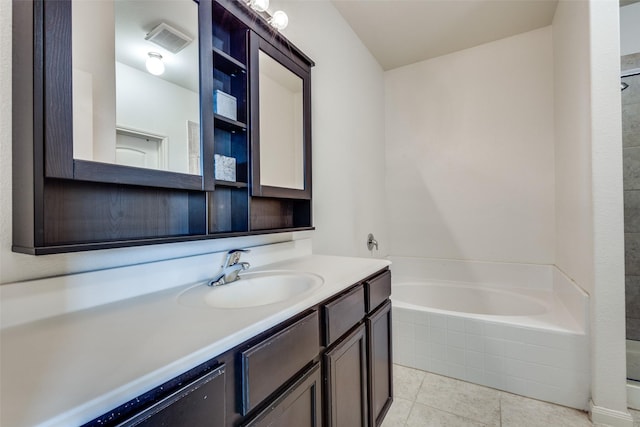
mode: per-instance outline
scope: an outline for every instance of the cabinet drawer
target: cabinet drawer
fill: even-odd
[[[252,409],[311,362],[319,354],[319,327],[318,312],[314,311],[285,329],[240,353],[242,390],[241,408],[241,414],[245,415]]]
[[[211,426],[223,426],[225,421],[225,366],[223,365],[213,371],[194,381],[154,405],[148,409],[134,416],[118,426],[124,427],[192,426],[206,425]]]
[[[327,347],[329,346],[358,323],[365,316],[365,308],[364,287],[360,285],[343,295],[323,306],[325,326],[324,343]]]
[[[366,306],[367,313],[371,313],[373,311],[381,304],[389,298],[391,294],[391,275],[390,271],[387,271],[365,282]]]

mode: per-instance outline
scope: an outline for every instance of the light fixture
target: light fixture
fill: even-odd
[[[288,24],[288,17],[286,13],[280,10],[270,13],[268,9],[269,8],[270,0],[237,0],[249,7],[257,13],[257,15],[266,20],[268,24],[277,30],[282,30],[286,28]]]
[[[269,6],[269,0],[249,0],[247,3],[252,9],[258,12],[266,12]]]
[[[165,70],[165,66],[162,60],[162,55],[156,52],[148,52],[148,57],[146,61],[146,68],[150,74],[158,76],[163,74]]]
[[[274,12],[270,19],[268,21],[270,25],[278,30],[282,30],[286,28],[288,24],[288,17],[286,13],[282,11],[278,11]]]

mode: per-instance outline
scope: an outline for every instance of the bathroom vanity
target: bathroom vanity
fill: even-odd
[[[177,385],[175,379],[152,392],[153,398],[131,401],[89,423],[96,426],[123,425],[264,426],[270,425],[303,427],[338,426],[379,426],[392,401],[391,332],[390,272],[385,269],[266,331],[183,375]]]
[[[310,255],[254,269],[267,275],[285,271],[294,274],[315,274],[322,278],[322,284],[296,296],[271,304],[231,308],[196,307],[191,303],[183,303],[182,297],[195,289],[193,284],[25,324],[2,330],[3,354],[3,383],[2,420],[11,426],[44,425],[56,426],[85,425],[169,425],[254,426],[263,425],[300,426],[375,426],[380,424],[392,401],[390,274],[385,260]]]

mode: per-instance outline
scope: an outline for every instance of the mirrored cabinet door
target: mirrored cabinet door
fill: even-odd
[[[252,32],[250,40],[250,63],[252,103],[251,107],[252,143],[252,196],[257,197],[272,197],[309,200],[311,196],[311,130],[310,67],[293,55],[288,55],[285,49],[279,49]]]
[[[199,78],[198,4],[191,0],[167,0],[150,7],[147,0],[107,1],[72,1],[73,131],[73,158],[78,159],[197,175],[201,175],[201,166]]]
[[[44,37],[43,54],[44,96],[48,104],[45,119],[45,172],[47,177],[100,182],[199,190],[203,190],[203,177],[214,168],[204,163],[203,146],[213,140],[212,128],[202,117],[211,117],[210,101],[201,103],[201,93],[211,98],[204,90],[211,85],[207,76],[203,79],[201,62],[211,58],[211,18],[210,5],[190,0],[164,0],[149,6],[149,0],[58,0],[37,2],[36,6],[44,11],[43,32],[55,37]],[[200,31],[203,23],[210,31]],[[54,109],[49,107],[55,98]]]

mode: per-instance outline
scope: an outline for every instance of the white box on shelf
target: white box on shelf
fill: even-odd
[[[214,154],[214,176],[216,180],[221,180],[235,182],[236,180],[236,159],[232,157],[222,156],[224,155]]]
[[[236,98],[224,92],[219,90],[214,90],[214,113],[215,113],[233,120],[237,120],[237,102]]]

